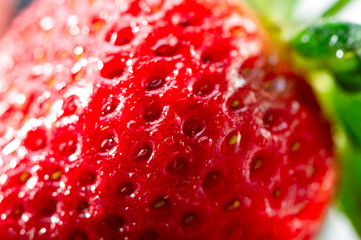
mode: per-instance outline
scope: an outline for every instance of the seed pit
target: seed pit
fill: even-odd
[[[150,91],[155,90],[160,88],[164,85],[165,81],[164,77],[160,76],[150,76],[146,81],[145,85],[146,89]]]
[[[158,234],[153,231],[148,231],[144,233],[143,233],[140,239],[143,240],[156,240],[158,238]]]
[[[131,27],[127,27],[115,32],[115,29],[113,29],[108,33],[106,37],[106,41],[116,46],[122,46],[130,43],[134,37],[134,35]]]
[[[253,105],[257,100],[256,94],[248,87],[242,87],[237,90],[227,101],[227,106],[230,111],[237,111],[242,110],[242,111],[246,110],[249,106]]]
[[[165,57],[173,56],[177,51],[177,46],[175,45],[172,46],[168,44],[163,44],[156,46],[154,50],[153,51],[155,55]]]
[[[163,110],[163,107],[158,103],[153,102],[153,103],[144,108],[143,113],[143,117],[146,121],[151,122],[152,122],[160,118],[162,114]]]
[[[55,199],[49,199],[46,201],[42,201],[41,205],[40,214],[44,216],[49,216],[53,215],[56,211],[57,205],[57,203]]]
[[[213,63],[220,63],[225,61],[229,56],[232,49],[232,46],[231,46],[229,41],[227,40],[222,40],[224,41],[219,41],[213,44],[214,45],[206,49],[203,53],[201,57],[201,61],[204,63],[208,64]]]
[[[203,131],[205,127],[205,123],[204,122],[200,117],[196,116],[193,116],[188,118],[184,121],[182,130],[185,135],[192,138],[198,135]]]
[[[83,212],[89,208],[89,204],[86,200],[82,200],[78,205],[76,209],[76,210],[78,213],[82,213]]]
[[[225,211],[232,211],[236,210],[240,207],[241,203],[240,199],[238,198],[239,197],[235,198],[229,201],[225,206]]]
[[[40,150],[46,147],[47,139],[46,133],[45,129],[41,128],[37,128],[39,129],[36,129],[29,131],[24,141],[24,144],[29,150],[36,151]]]
[[[102,105],[101,115],[104,116],[108,115],[114,112],[119,104],[119,100],[114,97],[109,97],[111,98],[107,99],[106,103]]]
[[[120,184],[117,190],[118,195],[123,196],[121,197],[126,197],[131,195],[134,191],[135,189],[132,183],[128,182],[124,182]]]
[[[87,240],[89,239],[87,235],[84,231],[80,230],[73,230],[71,231],[70,231],[68,235],[67,240]]]
[[[286,79],[282,76],[277,75],[274,73],[268,73],[264,78],[263,83],[263,87],[264,91],[271,93],[275,93],[273,94],[280,93],[285,92],[285,91],[287,87],[287,83]]]
[[[239,74],[243,77],[245,78],[249,76],[252,71],[258,69],[262,69],[265,64],[265,59],[258,56],[254,56],[247,59],[243,62],[239,69]]]
[[[135,161],[144,161],[148,160],[151,156],[153,152],[153,148],[151,144],[147,142],[141,142],[135,147],[133,151],[132,158]]]
[[[188,161],[186,158],[180,157],[176,157],[176,158],[169,162],[167,166],[166,167],[166,171],[173,174],[179,175],[183,175],[186,171],[188,163]]]
[[[81,185],[88,186],[86,185],[91,185],[95,183],[97,176],[95,172],[83,172],[80,176],[80,180],[79,180],[81,184]]]
[[[66,136],[66,137],[63,141],[59,143],[58,147],[58,151],[63,155],[65,156],[69,156],[73,154],[77,149],[77,137],[73,135],[69,135],[71,136]]]
[[[104,155],[102,154],[107,154],[112,151],[115,147],[117,143],[117,139],[115,134],[113,131],[109,131],[109,132],[105,134],[100,142],[99,149],[99,154]]]
[[[15,204],[11,211],[10,217],[11,216],[13,218],[17,218],[22,217],[20,216],[24,213],[25,209],[24,211],[24,206],[22,204],[18,203],[19,204]]]
[[[125,67],[124,60],[122,57],[118,56],[113,56],[113,58],[112,58],[106,62],[104,62],[104,65],[100,73],[103,78],[110,79],[114,79],[119,77],[124,73]]]
[[[215,87],[215,85],[213,81],[208,79],[209,78],[201,78],[203,79],[199,79],[193,86],[193,90],[194,94],[198,95],[199,96],[206,96],[210,94],[214,91]]]
[[[266,128],[270,130],[275,132],[279,132],[284,130],[287,129],[288,125],[288,121],[287,123],[286,119],[290,119],[290,117],[285,114],[285,112],[281,110],[270,110],[268,111],[267,111],[263,118],[263,121]]]
[[[113,214],[108,216],[103,219],[102,224],[103,226],[108,228],[113,229],[116,231],[118,231],[120,228],[124,226],[124,219],[121,217],[117,215],[113,215]]]
[[[212,12],[208,9],[203,6],[203,5],[196,3],[192,3],[192,9],[189,8],[191,7],[187,4],[182,4],[175,7],[174,10],[176,14],[171,15],[171,20],[173,24],[178,25],[185,28],[186,27],[195,27],[203,24],[204,20],[208,17],[212,15]]]
[[[72,95],[70,96],[64,100],[62,108],[63,109],[63,113],[62,116],[68,116],[73,114],[77,111],[78,107],[79,105],[80,107],[80,102],[79,97],[75,95]]]
[[[223,175],[220,171],[216,170],[215,171],[211,171],[205,178],[202,185],[204,190],[209,190],[219,186],[222,183],[223,179]]]
[[[266,184],[270,181],[271,177],[274,176],[274,175],[279,168],[282,162],[282,158],[277,154],[273,152],[269,152],[268,151],[264,152],[257,153],[250,164],[250,180]]]

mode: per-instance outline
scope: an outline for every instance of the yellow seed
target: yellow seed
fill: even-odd
[[[53,173],[50,177],[51,179],[55,181],[60,179],[60,178],[62,174],[62,172],[61,171],[57,171]]]
[[[251,69],[250,68],[246,68],[242,71],[243,75],[248,75],[251,71]]]
[[[20,176],[20,181],[23,182],[24,182],[29,178],[30,174],[29,172],[23,172]]]
[[[316,170],[313,166],[310,170],[309,175],[310,177],[315,174]]]
[[[84,76],[85,72],[83,69],[81,70],[75,74],[73,78],[75,80],[72,82],[77,82]]]
[[[100,130],[103,131],[104,131],[110,128],[111,127],[107,126],[105,127],[104,127]]]
[[[56,78],[55,77],[51,77],[47,82],[47,84],[49,87],[53,87],[54,86],[56,82]]]
[[[235,108],[239,107],[240,103],[238,100],[236,100],[231,103],[231,108]]]
[[[227,204],[225,209],[228,211],[231,211],[237,209],[240,205],[241,204],[239,200],[237,199],[235,199],[233,200]]]
[[[238,136],[236,135],[232,135],[228,143],[230,145],[235,145],[233,144],[237,143],[238,139]]]
[[[160,208],[164,206],[165,206],[166,203],[164,199],[160,199],[158,200],[153,203],[153,207],[156,208]]]
[[[208,87],[207,85],[203,85],[199,90],[199,94],[205,93],[207,91]]]
[[[300,212],[306,207],[306,203],[302,203],[298,205],[298,212]]]
[[[274,191],[274,197],[276,197],[280,196],[280,189],[279,191],[278,189]]]
[[[16,208],[14,211],[15,216],[16,215],[20,215],[18,214],[22,211],[21,210],[20,208]]]
[[[298,150],[300,148],[300,144],[301,143],[297,142],[296,143],[295,142],[291,148],[292,153],[293,152]]]
[[[105,23],[105,21],[103,20],[99,20],[94,23],[93,24],[93,31],[97,32],[101,30],[103,27]]]
[[[262,160],[258,159],[254,162],[254,163],[252,167],[253,170],[258,169],[262,164]]]
[[[191,214],[187,216],[183,221],[184,224],[187,224],[195,219],[195,216],[192,214]]]
[[[231,32],[232,36],[240,38],[240,37],[244,37],[246,34],[244,29],[240,27],[236,27],[232,29],[231,28]]]

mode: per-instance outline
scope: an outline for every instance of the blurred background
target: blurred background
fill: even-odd
[[[303,25],[317,21],[324,12],[337,2],[350,2],[332,18],[358,23],[361,24],[361,0],[267,0],[270,2],[265,2],[265,0],[246,0],[267,18],[271,17],[275,21],[282,22],[281,27],[286,26],[291,24],[285,23],[285,19],[289,19],[295,23]],[[317,240],[360,240],[355,229],[361,230],[361,194],[357,195],[361,190],[361,181],[351,186],[344,180],[341,184],[340,196],[336,199],[334,204],[329,210],[321,233]],[[30,3],[33,0],[0,0],[0,34],[4,33],[10,24],[12,18]],[[348,167],[358,164],[361,158],[361,146],[355,146],[351,143],[352,147],[343,147],[348,150],[340,150],[339,154],[343,165],[343,176],[352,182],[355,174],[361,176],[361,172],[356,171],[352,174],[348,172]],[[325,92],[325,86],[329,84],[327,88],[330,91],[334,91],[329,86],[332,79],[320,77],[313,86],[319,86],[319,91],[320,98],[330,98],[330,92]],[[361,97],[349,100],[355,96],[350,97],[346,96],[347,101],[351,101],[352,104],[358,104],[361,108]],[[347,145],[348,134],[346,130],[341,134],[344,138],[343,146]],[[292,10],[288,9],[284,12],[279,4],[288,5],[293,5]],[[339,122],[335,120],[336,124],[340,125],[342,130],[342,117]],[[361,112],[358,117],[354,121],[361,120]],[[266,3],[272,7],[262,6],[262,3]],[[347,158],[356,160],[353,162]],[[345,163],[345,159],[350,162]],[[285,13],[290,16],[284,16]],[[338,118],[333,115],[332,118]],[[332,106],[332,103],[327,104]],[[336,87],[331,84],[335,89]]]

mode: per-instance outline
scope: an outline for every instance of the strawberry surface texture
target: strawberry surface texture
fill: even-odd
[[[69,240],[118,239],[140,240],[171,239],[197,239],[218,240],[222,239],[269,240],[312,239],[320,228],[323,216],[332,197],[336,174],[330,129],[310,88],[304,79],[293,72],[287,61],[282,60],[249,10],[238,1],[210,0],[38,0],[16,19],[0,45],[0,239],[64,239]]]

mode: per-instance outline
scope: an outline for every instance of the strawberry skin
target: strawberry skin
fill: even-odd
[[[17,18],[0,46],[0,239],[65,239],[69,240],[116,239],[225,239],[270,240],[311,239],[319,229],[323,215],[332,196],[335,179],[335,167],[329,125],[324,119],[311,89],[303,79],[292,72],[289,66],[281,61],[246,7],[236,1],[198,0],[39,0]]]

